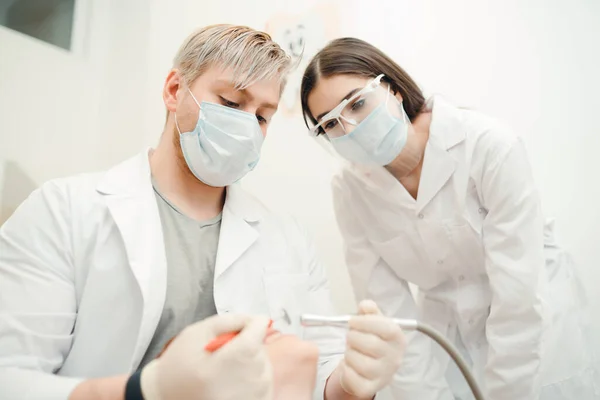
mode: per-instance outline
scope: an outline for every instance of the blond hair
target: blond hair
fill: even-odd
[[[278,79],[283,87],[292,60],[285,52],[268,34],[248,27],[222,24],[203,27],[189,36],[184,42],[176,54],[174,61],[174,67],[179,69],[185,83],[190,84],[209,68],[215,65],[233,69],[233,82],[237,90],[244,89],[259,81],[265,80]]]

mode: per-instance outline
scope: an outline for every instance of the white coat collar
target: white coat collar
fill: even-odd
[[[151,184],[151,174],[149,160],[149,148],[136,156],[124,161],[107,171],[98,184],[96,190],[102,194],[109,195],[135,195],[148,189]]]
[[[457,108],[446,101],[442,96],[436,95],[427,100],[427,108],[432,110],[432,119],[430,127],[430,131],[429,144],[437,146],[445,150],[448,150],[464,141],[466,137],[466,131],[462,122],[462,112]]]
[[[428,101],[428,105],[432,110],[432,116],[429,139],[426,147],[417,200],[416,213],[420,213],[423,209],[436,195],[455,172],[458,163],[451,151],[451,149],[463,142],[466,137],[466,131],[462,119],[462,114],[460,110],[446,102],[441,96],[435,96]]]
[[[243,255],[254,243],[259,237],[259,230],[254,226],[268,214],[268,209],[260,202],[241,187],[239,183],[227,187],[227,191],[223,214],[215,267],[215,281]]]
[[[167,263],[159,213],[152,186],[147,149],[142,154],[125,161],[109,170],[101,179],[96,190],[103,195],[104,201],[123,241],[128,263],[140,290],[143,308],[135,350],[131,362],[132,367],[137,366],[146,351],[160,318],[166,297]],[[132,300],[136,296],[132,292]]]

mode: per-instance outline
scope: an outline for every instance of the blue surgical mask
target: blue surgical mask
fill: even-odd
[[[234,183],[243,177],[255,167],[259,160],[264,137],[255,115],[217,104],[205,102],[199,103],[190,91],[191,96],[200,108],[198,121],[193,131],[181,133],[176,119],[176,123],[180,138],[181,148],[187,165],[196,178],[210,186],[217,187],[224,187]]]
[[[360,164],[367,164],[383,166],[390,164],[400,153],[406,144],[409,124],[408,119],[401,104],[397,104],[402,114],[402,119],[391,114],[386,101],[373,110],[370,114],[349,133],[339,137],[330,139],[332,145],[339,155],[348,160]],[[393,101],[397,103],[396,99],[392,97]]]

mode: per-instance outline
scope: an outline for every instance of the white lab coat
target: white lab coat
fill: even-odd
[[[500,124],[475,112],[455,108],[437,96],[433,102],[433,115],[417,200],[413,199],[399,182],[383,168],[359,166],[344,161],[332,184],[336,216],[345,242],[346,260],[357,299],[373,298],[387,315],[405,318],[416,317],[431,325],[456,343],[470,362],[489,400],[538,400],[542,389],[544,399],[590,399],[593,392],[593,371],[583,337],[574,274],[568,257],[554,242],[550,223],[545,228],[538,196],[522,141]],[[392,388],[395,399],[452,399],[449,384],[456,398],[471,399],[470,392],[441,348],[422,335],[410,333],[407,354]],[[417,301],[411,294],[407,281],[419,287]]]
[[[51,181],[32,194],[0,229],[0,399],[66,399],[80,379],[128,373],[136,369],[150,342],[162,312],[166,289],[166,259],[160,219],[151,182],[147,151],[102,174],[85,175]],[[332,313],[328,284],[324,270],[315,258],[313,249],[303,230],[292,220],[276,216],[238,186],[228,187],[222,222],[214,276],[214,299],[218,313],[235,312],[279,316],[283,307],[289,312],[293,322],[290,327],[274,325],[281,331],[303,335],[297,322],[300,312]],[[310,329],[303,337],[319,344],[321,355],[316,398],[321,398],[325,381],[339,360],[344,349],[344,338],[332,330]]]

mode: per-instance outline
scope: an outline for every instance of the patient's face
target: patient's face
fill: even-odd
[[[274,400],[310,400],[316,383],[318,355],[318,348],[314,344],[304,341],[292,335],[285,335],[277,333],[271,333],[265,341],[269,358],[272,364],[274,373]]]
[[[270,328],[267,334],[265,341],[266,350],[274,372],[274,396],[273,400],[310,400],[316,383],[318,357],[319,353],[316,345],[302,340],[295,336],[282,334]],[[166,349],[175,338],[175,337],[168,341],[161,352],[158,356],[159,358]]]

